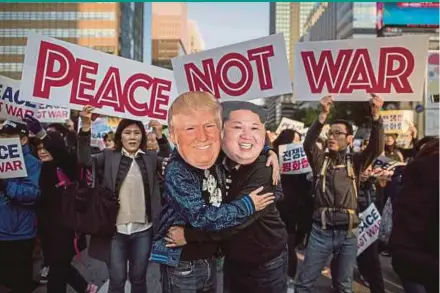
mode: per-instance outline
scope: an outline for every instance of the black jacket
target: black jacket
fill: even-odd
[[[205,241],[221,241],[221,249],[230,262],[245,264],[262,264],[280,255],[287,245],[287,234],[285,226],[274,203],[263,210],[255,213],[242,225],[217,232],[205,232],[188,227],[185,228],[185,237],[188,242],[196,241],[200,242]],[[232,169],[231,174],[232,182],[229,189],[228,194],[223,201],[227,203],[241,196],[248,194],[263,185],[264,189],[263,192],[275,192],[276,187],[272,185],[272,169],[266,166],[267,156],[261,155],[253,164],[240,166],[238,170]]]
[[[61,218],[64,216],[60,213],[61,207],[61,199],[64,189],[56,186],[59,182],[57,171],[58,168],[72,181],[78,180],[80,172],[75,155],[70,154],[62,137],[56,132],[52,132],[47,134],[43,141],[44,148],[52,155],[54,161],[42,163],[42,168],[39,182],[40,184],[41,195],[39,205],[38,227],[42,241],[42,246],[45,262],[49,265],[56,262],[63,261],[70,262],[75,254],[74,243],[75,232],[61,225]],[[86,245],[84,234],[79,238],[78,245],[79,250],[85,249]]]
[[[430,292],[439,292],[439,285],[438,281],[439,271],[439,154],[420,158],[416,158],[412,163],[408,164],[402,178],[403,185],[398,195],[393,201],[393,225],[390,245],[392,252],[392,264],[395,271],[401,278],[424,285]]]
[[[304,143],[304,148],[313,171],[315,182],[314,192],[315,196],[315,210],[313,214],[313,218],[315,222],[322,224],[320,209],[325,207],[357,210],[357,202],[354,188],[358,188],[360,173],[370,165],[376,157],[380,155],[384,148],[384,135],[382,119],[376,121],[373,121],[369,144],[365,150],[359,153],[352,154],[352,161],[355,180],[355,185],[353,185],[353,180],[348,176],[346,168],[338,169],[332,167],[346,164],[345,150],[337,153],[331,152],[327,154],[322,150],[317,147],[316,142],[324,125],[317,120],[311,126],[306,136]],[[325,211],[325,217],[326,227],[337,229],[347,229],[349,222],[349,216],[346,212],[334,211]],[[323,166],[326,154],[330,157],[329,166],[326,173],[325,182],[319,175]],[[354,225],[358,224],[358,219],[355,215]],[[325,191],[322,191],[322,183],[325,183]]]

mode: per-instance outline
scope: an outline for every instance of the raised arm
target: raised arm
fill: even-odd
[[[375,95],[372,95],[372,99],[370,100],[371,110],[372,120],[373,118],[371,133],[369,142],[365,150],[361,152],[358,156],[358,164],[364,169],[368,167],[374,160],[376,158],[383,152],[384,148],[384,133],[383,124],[382,120],[380,116],[380,111],[383,105],[383,100],[379,97]]]
[[[320,164],[324,156],[324,150],[319,149],[316,144],[316,140],[317,141],[330,111],[330,108],[333,103],[333,98],[330,96],[325,96],[320,100],[321,110],[320,114],[317,120],[312,124],[307,133],[303,144],[304,150],[310,163],[314,173],[319,172]]]

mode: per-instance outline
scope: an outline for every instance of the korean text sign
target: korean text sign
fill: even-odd
[[[25,115],[35,116],[38,110],[38,106],[34,103],[24,100],[20,98],[20,81],[11,79],[0,75],[0,119],[4,120],[21,121]]]
[[[409,127],[413,124],[414,112],[410,110],[391,110],[389,111],[381,111],[381,115],[383,120],[383,125],[385,133],[394,133],[398,134],[407,132]]]
[[[302,144],[289,144],[285,145],[279,145],[279,158],[281,170],[281,174],[287,174],[292,175],[299,174],[308,173],[312,171],[305,153]]]
[[[368,39],[358,39],[316,42],[298,42],[295,46],[294,67],[294,74],[295,78],[294,87],[295,96],[297,100],[305,100],[316,101],[328,94],[333,94],[338,101],[365,101],[371,98],[368,93],[374,93],[379,95],[386,101],[422,101],[427,66],[426,61],[428,53],[428,36],[411,36]]]
[[[80,111],[84,105],[90,105],[96,108],[95,113],[99,114],[131,119],[142,121],[155,119],[163,123],[167,121],[168,108],[172,102],[173,92],[173,76],[172,71],[149,65],[76,45],[33,33],[29,33],[26,50],[20,91],[22,96],[34,103],[68,107]]]
[[[292,129],[299,132],[304,128],[304,123],[299,121],[294,120],[284,117],[283,117],[275,133],[279,135],[283,130],[288,129]]]
[[[282,34],[278,34],[262,38],[184,56],[180,56],[172,59],[172,63],[177,87],[179,93],[190,91],[202,91],[209,92],[217,98],[224,100],[249,100],[274,96],[291,92],[292,90],[284,40]]]
[[[0,138],[0,179],[26,177],[27,173],[26,167],[24,161],[21,143],[19,138]]]

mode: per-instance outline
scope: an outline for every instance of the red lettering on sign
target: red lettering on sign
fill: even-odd
[[[70,103],[78,105],[91,105],[97,108],[101,108],[105,106],[113,108],[115,112],[123,113],[127,112],[136,117],[149,117],[153,119],[166,119],[167,112],[165,107],[169,105],[170,101],[171,81],[159,78],[155,78],[143,73],[134,73],[123,83],[121,79],[119,69],[114,67],[109,67],[105,73],[102,82],[97,84],[96,76],[99,68],[99,64],[95,62],[78,58],[76,59],[69,50],[61,46],[47,42],[42,41],[37,63],[37,74],[35,78],[33,93],[34,97],[49,99],[51,88],[62,87],[71,83],[72,87],[70,95]],[[150,92],[143,97],[143,102],[135,99],[135,93],[140,87]]]
[[[301,52],[301,56],[305,69],[311,92],[316,93],[328,92],[329,93],[351,93],[355,90],[364,90],[368,93],[391,93],[392,86],[397,93],[414,93],[408,80],[414,69],[415,62],[414,57],[408,49],[401,47],[389,47],[380,49],[377,74],[374,72],[373,65],[368,50],[364,48],[358,49],[348,49],[340,50],[334,60],[331,50],[322,50],[317,61],[313,51],[307,51]]]
[[[252,49],[247,51],[247,56],[237,53],[229,53],[221,57],[216,65],[212,58],[202,60],[202,68],[198,68],[196,64],[190,63],[184,65],[184,69],[186,78],[190,91],[206,91],[212,93],[215,97],[220,98],[220,89],[226,94],[230,96],[241,96],[248,92],[254,81],[254,73],[251,62],[255,62],[256,66],[256,75],[258,79],[259,86],[261,90],[273,89],[273,83],[269,63],[269,58],[274,56],[273,46],[271,45]],[[239,79],[235,81],[230,80],[229,73],[232,67],[239,71]]]

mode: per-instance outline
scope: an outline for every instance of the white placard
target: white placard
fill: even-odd
[[[358,227],[358,234],[357,238],[358,242],[357,245],[358,249],[357,254],[358,256],[375,241],[378,240],[381,217],[379,212],[373,202],[366,210],[359,214],[360,223]]]
[[[294,51],[294,74],[295,78],[294,91],[296,100],[317,101],[326,95],[332,94],[337,101],[366,101],[371,98],[369,93],[376,93],[386,101],[421,101],[423,97],[424,86],[426,74],[429,37],[412,35],[400,37],[357,39],[316,42],[297,42]]]
[[[20,98],[20,81],[11,79],[0,75],[0,120],[9,120],[21,122],[25,115],[36,116],[38,106],[35,104]]]
[[[439,136],[439,109],[426,109],[425,116],[425,136]]]
[[[168,109],[174,96],[172,71],[83,47],[30,32],[28,36],[20,90],[21,96],[34,103],[68,107],[69,109],[81,110],[84,105],[91,105],[96,108],[95,113],[105,115],[142,121],[154,119],[166,124]]]
[[[228,100],[250,100],[275,96],[292,92],[290,76],[283,35],[277,34],[262,38],[184,56],[180,56],[172,59],[173,70],[178,92],[183,93],[190,91],[204,91],[209,92],[223,101]]]
[[[414,111],[410,110],[390,110],[388,111],[381,111],[380,114],[383,120],[383,125],[385,133],[396,134],[406,133],[411,125],[413,125],[414,119]]]
[[[0,179],[13,178],[27,177],[27,173],[26,166],[24,161],[22,147],[19,138],[0,138]]]
[[[433,108],[438,109],[439,107],[440,85],[439,87],[440,79],[440,72],[439,74],[440,68],[440,51],[429,51],[428,56],[426,90],[426,108],[431,109]]]
[[[65,108],[57,106],[47,105],[39,105],[39,108],[37,114],[37,119],[42,123],[64,123],[67,121],[66,120],[70,119],[70,109]]]
[[[304,123],[299,121],[294,120],[284,117],[283,117],[276,131],[276,134],[279,135],[283,130],[288,129],[292,129],[300,133],[304,128]]]
[[[302,144],[289,144],[285,145],[279,145],[279,157],[281,172],[281,174],[287,174],[291,175],[307,173],[312,172],[311,168],[306,155]]]

